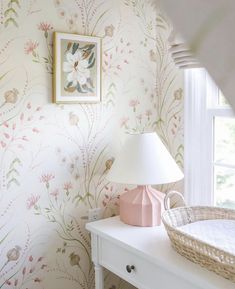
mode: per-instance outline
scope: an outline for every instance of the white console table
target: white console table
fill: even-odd
[[[178,254],[172,249],[164,227],[136,227],[127,225],[121,222],[118,216],[90,223],[85,226],[91,232],[92,250],[92,259],[95,269],[95,275],[96,289],[103,289],[103,267],[109,270],[136,287],[143,289],[235,289],[235,284],[189,261]]]

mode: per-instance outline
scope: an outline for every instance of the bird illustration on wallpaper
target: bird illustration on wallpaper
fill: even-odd
[[[55,73],[54,78],[54,98],[55,102],[70,102],[74,103],[83,102],[98,102],[100,99],[100,40],[98,37],[82,36],[74,34],[60,33],[54,33],[54,69]]]

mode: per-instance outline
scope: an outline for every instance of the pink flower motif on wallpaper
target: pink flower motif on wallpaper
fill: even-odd
[[[119,207],[119,196],[117,193],[116,189],[111,185],[107,185],[104,187],[105,191],[104,197],[102,201],[102,206],[103,204],[104,209],[103,213],[104,215],[109,211],[110,214],[115,216],[117,207]]]
[[[40,196],[38,195],[31,195],[27,200],[26,206],[28,210],[29,210],[34,207],[35,207],[36,204],[40,198]]]
[[[71,182],[66,182],[68,183],[65,183],[63,188],[64,188],[65,191],[67,196],[68,196],[70,192],[69,192],[73,187]]]
[[[142,133],[151,129],[152,129],[153,112],[150,108],[144,111],[146,112],[140,111],[142,107],[142,103],[136,98],[133,99],[130,99],[128,103],[129,107],[132,108],[133,112],[133,117],[135,121],[130,123],[128,123],[129,119],[124,117],[121,120],[120,126],[121,128],[125,128],[127,133],[138,133],[136,132]]]
[[[50,181],[54,179],[56,177],[52,174],[45,174],[41,176],[40,181],[41,183],[45,183],[46,184],[46,188],[49,189],[50,184],[49,186]]]
[[[38,283],[39,283],[43,280],[37,275],[41,274],[42,270],[44,270],[47,266],[46,264],[42,263],[43,259],[43,257],[34,258],[31,254],[25,261],[25,265],[22,270],[19,270],[19,274],[12,274],[12,276],[8,279],[5,282],[6,285],[11,286],[13,286],[9,288],[23,288],[27,289],[28,288],[33,288],[29,285],[29,282]],[[16,248],[11,249],[13,250],[17,250],[17,245]],[[29,287],[25,287],[26,283]],[[15,257],[15,252],[13,256]],[[27,262],[29,263],[27,265],[26,261]]]
[[[68,190],[73,188],[72,183],[70,182],[68,182],[64,184],[64,190]]]
[[[44,32],[45,39],[46,38],[48,38],[48,31],[52,30],[53,28],[51,25],[51,24],[45,22],[41,22],[38,26],[38,29]]]
[[[53,29],[53,26],[52,28],[51,24],[45,22],[41,22],[38,26],[38,29],[45,32],[49,32],[48,31]]]
[[[133,108],[134,113],[135,112],[137,107],[140,103],[138,99],[132,99],[131,101],[130,99],[129,105],[132,109]]]
[[[59,190],[57,189],[54,190],[49,194],[55,198],[56,201],[57,199],[59,194]]]
[[[35,133],[40,131],[35,125],[39,125],[40,118],[36,108],[30,102],[26,102],[21,108],[22,112],[14,116],[14,119],[6,119],[2,124],[0,136],[0,145],[1,153],[7,153],[14,150],[14,148],[17,148],[24,152],[26,143],[30,141],[30,137]],[[21,177],[20,178],[21,172],[20,168],[22,165],[22,163],[19,152],[15,152],[14,155],[10,161],[6,174],[7,176],[5,185],[7,189],[13,186],[19,186]],[[23,97],[19,97],[19,93],[23,95],[27,92],[27,82],[26,80],[25,87],[21,92],[21,93],[15,88],[8,90],[5,96],[7,102],[13,104],[18,103],[19,98],[19,104],[22,98]]]
[[[48,183],[56,177],[52,174],[45,174],[41,176],[40,181],[40,182],[44,183]]]
[[[104,73],[112,73],[115,75],[119,75],[120,73],[126,65],[130,63],[131,57],[130,57],[133,52],[134,51],[130,48],[131,44],[129,41],[125,41],[122,37],[118,44],[111,49],[104,50],[103,57],[103,64],[102,69]],[[106,36],[112,37],[111,36],[114,30],[114,26],[111,25],[106,27],[106,32],[105,30]]]
[[[35,51],[39,45],[39,43],[35,41],[29,40],[25,43],[24,49],[26,54],[29,55],[29,54],[36,55],[36,52]]]
[[[44,35],[47,52],[48,55],[45,56],[41,56],[37,50],[39,43],[36,41],[31,40],[31,39],[26,42],[24,47],[25,53],[25,54],[33,56],[32,57],[32,61],[35,63],[42,64],[45,68],[48,73],[52,74],[52,64],[53,60],[52,51],[52,47],[51,40],[49,36],[49,32],[53,29],[52,25],[46,22],[40,22],[37,27],[40,31],[44,32]]]

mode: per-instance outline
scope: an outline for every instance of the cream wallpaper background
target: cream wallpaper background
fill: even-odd
[[[114,155],[125,137],[125,133],[152,130],[157,131],[181,167],[183,162],[182,77],[175,68],[167,52],[167,39],[171,31],[171,27],[164,15],[145,0],[0,0],[0,187],[0,288],[45,289],[55,288],[86,289],[94,288],[94,274],[90,256],[90,243],[89,236],[84,227],[87,220],[88,209],[101,206],[105,218],[118,212],[118,194],[125,188],[106,182],[105,176],[112,164]],[[102,104],[57,105],[51,103],[52,95],[52,31],[80,33],[86,35],[94,35],[102,38]],[[120,289],[126,286],[124,282],[106,273],[106,289]]]

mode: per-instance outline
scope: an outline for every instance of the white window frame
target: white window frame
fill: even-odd
[[[205,69],[190,69],[185,71],[185,91],[184,114],[184,172],[185,176],[184,181],[184,193],[186,201],[189,205],[214,205],[214,199],[213,189],[214,185],[214,174],[213,170],[214,166],[213,161],[214,149],[213,142],[214,138],[213,131],[213,124],[214,116],[223,116],[230,117],[234,116],[232,109],[228,107],[215,106],[216,96],[220,95],[217,87],[213,82],[208,75]]]

